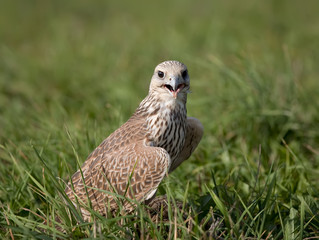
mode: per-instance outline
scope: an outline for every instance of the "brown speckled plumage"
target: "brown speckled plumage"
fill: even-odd
[[[113,192],[138,201],[150,200],[155,195],[157,188],[167,172],[172,171],[188,158],[197,146],[203,134],[202,124],[196,118],[187,118],[186,111],[186,102],[189,89],[189,78],[186,66],[178,61],[166,61],[156,66],[151,82],[148,96],[144,99],[130,119],[101,143],[89,156],[81,168],[83,175],[78,170],[72,177],[73,188],[70,182],[66,189],[66,193],[75,205],[77,201],[87,205],[90,198],[93,209],[105,215],[109,211],[116,209],[117,205]],[[90,216],[89,212],[81,207],[85,219],[89,220]],[[129,210],[134,206],[126,202],[124,207]]]

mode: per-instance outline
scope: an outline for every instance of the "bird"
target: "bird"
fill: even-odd
[[[186,108],[187,96],[190,92],[190,78],[186,65],[178,61],[172,60],[162,62],[156,66],[150,82],[148,95],[142,101],[132,116],[119,128],[111,134],[92,152],[79,170],[74,173],[66,187],[65,192],[75,207],[79,205],[84,221],[91,221],[91,211],[82,205],[90,205],[94,211],[106,216],[110,212],[118,209],[118,196],[124,196],[128,199],[146,203],[154,199],[157,190],[164,177],[173,171],[190,156],[198,145],[203,135],[203,126],[199,120],[192,117],[188,117]],[[124,210],[130,211],[135,208],[130,201],[124,201]]]

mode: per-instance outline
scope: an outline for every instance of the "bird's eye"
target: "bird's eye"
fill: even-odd
[[[186,78],[188,74],[187,70],[184,70],[182,73],[182,77],[185,79]]]
[[[159,73],[157,73],[159,78],[164,78],[164,72],[160,71],[157,72]]]

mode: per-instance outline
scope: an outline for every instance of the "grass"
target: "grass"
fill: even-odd
[[[61,238],[163,238],[200,239],[221,237],[227,239],[314,239],[319,237],[319,189],[318,185],[319,167],[319,78],[318,59],[319,54],[318,3],[314,0],[305,2],[295,1],[204,1],[197,3],[190,1],[163,1],[151,4],[145,1],[112,3],[107,1],[88,2],[84,1],[35,1],[28,2],[5,1],[0,10],[0,237],[8,239],[38,238],[48,239]],[[166,179],[159,188],[158,195],[166,194],[172,204],[179,200],[191,207],[192,217],[187,224],[179,211],[169,209],[169,222],[152,222],[141,204],[137,206],[136,214],[123,215],[107,218],[93,212],[94,222],[84,223],[77,210],[67,203],[63,191],[66,182],[93,149],[108,135],[126,121],[147,93],[150,76],[156,64],[167,59],[180,60],[188,66],[191,77],[192,92],[188,100],[188,114],[201,120],[205,128],[205,136],[193,156]],[[44,219],[54,221],[56,213],[60,216],[64,234],[42,223]],[[46,229],[44,234],[38,228]]]

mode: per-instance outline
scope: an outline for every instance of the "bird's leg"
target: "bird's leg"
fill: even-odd
[[[187,117],[187,128],[185,141],[184,146],[179,156],[173,161],[169,170],[169,173],[176,169],[182,162],[188,159],[199,143],[202,137],[203,133],[203,126],[199,120],[195,118],[191,117]]]

